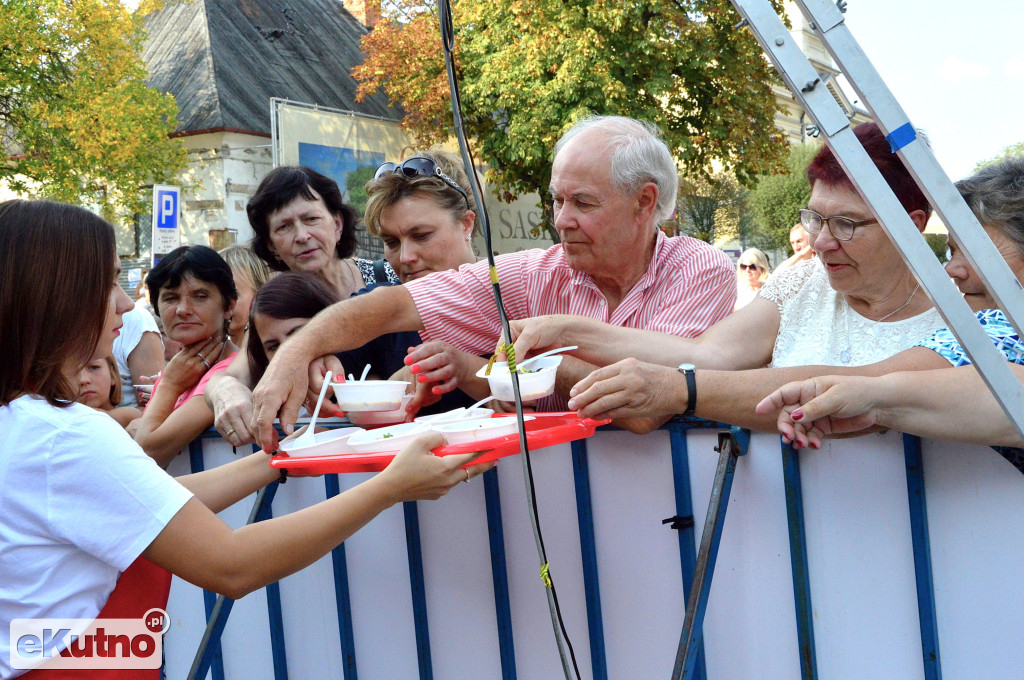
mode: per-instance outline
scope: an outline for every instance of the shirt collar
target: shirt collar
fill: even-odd
[[[657,273],[661,254],[667,242],[667,238],[661,228],[656,228],[656,238],[654,252],[647,269],[627,295],[631,294],[635,291],[641,291],[651,286],[657,279]],[[574,285],[588,285],[596,290],[597,286],[589,274],[570,268],[571,274],[570,282]]]

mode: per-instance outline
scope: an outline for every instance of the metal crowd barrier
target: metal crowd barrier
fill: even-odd
[[[1024,477],[993,450],[887,433],[827,442],[821,451],[795,452],[772,434],[753,434],[746,455],[739,457],[703,625],[703,648],[692,677],[717,679],[1009,678],[1024,668],[1024,581],[1014,575],[1024,556]],[[407,678],[531,680],[562,677],[530,530],[519,460],[510,456],[479,480],[457,486],[441,501],[405,504],[385,512],[329,555],[301,572],[232,604],[175,578],[168,609],[172,624],[165,641],[166,677],[227,679]],[[608,428],[587,440],[533,452],[540,518],[563,614],[584,679],[669,678],[673,668],[700,536],[717,462],[717,425],[693,420],[674,422],[644,438]],[[259,504],[244,501],[220,515],[235,527],[254,517],[291,512],[357,485],[368,473],[293,479],[267,488]],[[223,464],[242,452],[208,433],[171,464],[172,475]],[[207,621],[217,607],[230,609],[204,642]]]

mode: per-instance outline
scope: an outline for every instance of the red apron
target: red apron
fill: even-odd
[[[141,619],[151,608],[166,609],[172,577],[170,572],[140,556],[122,574],[108,600],[97,618]],[[159,680],[160,673],[158,669],[112,669],[98,670],[36,669],[19,677],[25,680]]]

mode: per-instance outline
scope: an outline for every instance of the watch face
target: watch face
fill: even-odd
[[[683,363],[678,366],[678,371],[686,371],[695,370],[696,366],[691,363]]]

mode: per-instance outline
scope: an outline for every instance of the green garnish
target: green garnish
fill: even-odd
[[[382,437],[382,439],[385,439],[394,437],[395,436],[391,433],[385,433]]]

